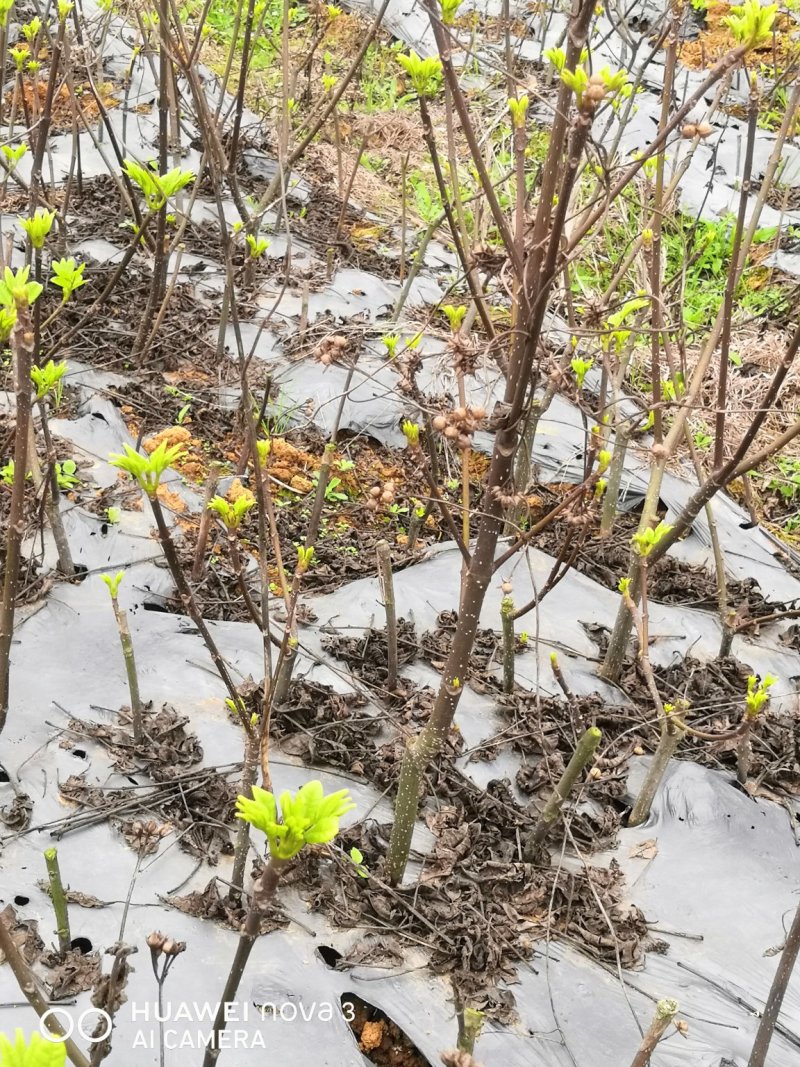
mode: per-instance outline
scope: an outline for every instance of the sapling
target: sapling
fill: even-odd
[[[253,889],[238,945],[213,1024],[213,1037],[206,1049],[202,1067],[214,1067],[221,1052],[220,1037],[227,1026],[228,1005],[234,1002],[248,960],[260,929],[261,920],[277,889],[283,869],[309,844],[325,844],[333,840],[339,832],[339,820],[355,807],[347,789],[325,795],[321,782],[314,780],[303,785],[294,797],[287,791],[281,794],[279,803],[273,794],[253,785],[251,797],[239,796],[237,803],[237,817],[264,833],[269,847],[269,858]]]
[[[761,1018],[755,1041],[747,1067],[764,1067],[767,1063],[767,1056],[773,1033],[777,1024],[780,1011],[800,950],[800,905],[797,906],[788,935],[786,939]]]
[[[380,587],[386,618],[387,660],[387,679],[386,688],[390,694],[394,692],[397,686],[398,670],[398,655],[396,605],[393,581],[392,566],[390,546],[387,541],[381,539],[376,546],[377,565]]]
[[[638,1050],[630,1067],[648,1067],[651,1061],[651,1056],[667,1029],[674,1020],[679,1008],[677,1001],[670,999],[662,999],[657,1002],[654,1018],[643,1037]]]
[[[501,601],[500,610],[502,634],[503,691],[506,695],[512,693],[514,688],[515,662],[514,663],[515,651],[514,616],[515,606],[511,590],[511,583],[503,582],[503,589],[504,595]]]
[[[144,742],[143,710],[141,700],[133,645],[126,612],[119,606],[118,591],[125,572],[121,570],[113,576],[102,574],[102,579],[108,588],[115,617],[125,664],[131,703],[131,714],[134,742],[137,746]]]
[[[6,545],[4,582],[0,612],[0,733],[5,725],[9,705],[10,655],[14,624],[14,610],[19,578],[19,568],[22,539],[25,527],[25,486],[28,467],[28,446],[31,415],[31,371],[35,339],[30,309],[41,293],[42,285],[28,280],[29,269],[24,267],[15,273],[6,267],[0,287],[0,305],[15,311],[16,321],[10,337],[14,368],[16,411],[14,458],[14,471]]]
[[[67,902],[61,877],[56,847],[45,849],[44,854],[49,880],[49,893],[52,902],[56,920],[56,928],[59,944],[59,950],[62,960],[71,949],[71,941]]]
[[[768,673],[761,681],[755,676],[751,675],[748,679],[747,691],[745,699],[745,711],[740,729],[741,735],[736,747],[737,771],[737,779],[742,785],[746,784],[749,774],[752,757],[751,731],[759,719],[760,713],[769,700],[769,690],[778,680]]]
[[[38,407],[45,450],[48,478],[45,490],[46,508],[58,555],[60,570],[70,578],[76,573],[60,509],[60,489],[70,486],[65,477],[71,473],[64,470],[66,463],[59,466],[49,426],[48,403],[52,403],[55,411],[60,405],[63,394],[63,380],[67,370],[67,363],[63,360],[56,364],[51,358],[43,366],[31,366],[31,377],[35,391],[35,397]],[[33,454],[34,444],[29,441],[29,447]],[[77,484],[76,478],[72,484]]]
[[[579,742],[568,765],[544,807],[530,836],[528,847],[530,854],[544,841],[550,831],[554,826],[564,804],[582,773],[592,758],[601,738],[601,731],[596,727],[590,727],[585,732]]]

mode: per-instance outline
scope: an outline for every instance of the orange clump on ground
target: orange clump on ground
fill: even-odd
[[[72,129],[74,119],[80,129],[82,124],[78,117],[81,113],[86,121],[96,121],[100,113],[97,103],[88,84],[77,86],[74,96],[65,82],[55,90],[52,104],[51,119],[52,126],[57,129]],[[32,122],[42,111],[46,100],[48,79],[47,75],[40,72],[35,82],[31,77],[26,77],[21,92],[18,81],[13,89],[6,94],[4,101],[5,109],[9,110],[14,105],[18,113],[29,114]],[[110,109],[118,106],[119,102],[112,94],[113,88],[107,84],[98,86],[98,95],[105,109]]]
[[[383,1039],[385,1028],[385,1023],[382,1019],[375,1021],[366,1021],[363,1026],[360,1043],[362,1050],[369,1052],[379,1047]]]
[[[706,11],[706,27],[695,40],[681,42],[678,47],[678,59],[684,66],[697,70],[711,67],[736,45],[733,35],[724,22],[734,5],[724,2],[710,3]],[[790,33],[790,29],[796,29],[796,24],[784,15],[778,14],[774,22],[775,34],[762,45],[752,50],[755,56],[751,65],[755,66],[755,57],[761,57],[768,63],[784,60],[794,46]]]
[[[185,449],[185,455],[172,465],[182,476],[195,483],[202,483],[208,475],[208,464],[204,454],[202,443],[184,426],[170,426],[143,441],[143,448],[149,455],[164,441],[168,447],[179,445]]]

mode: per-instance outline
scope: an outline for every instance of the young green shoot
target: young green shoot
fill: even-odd
[[[142,456],[126,443],[124,447],[124,454],[111,454],[108,461],[111,465],[126,472],[135,479],[151,500],[155,498],[162,477],[166,470],[185,455],[185,451],[180,445],[168,446],[166,441],[162,441],[149,456]]]

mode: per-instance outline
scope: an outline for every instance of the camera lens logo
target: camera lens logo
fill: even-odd
[[[76,1029],[81,1038],[91,1044],[99,1043],[109,1036],[113,1027],[112,1019],[108,1012],[95,1008],[88,1008],[76,1019],[64,1008],[50,1008],[41,1015],[39,1027],[41,1035],[48,1041],[52,1043],[61,1043],[70,1038]],[[47,1022],[52,1017],[60,1024],[63,1034],[54,1033],[48,1029]],[[96,1035],[92,1033],[98,1026],[98,1021],[103,1021],[105,1025],[102,1032]]]

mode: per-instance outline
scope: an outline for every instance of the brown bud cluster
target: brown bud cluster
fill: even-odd
[[[602,76],[598,74],[591,74],[588,86],[584,92],[582,99],[589,110],[593,110],[602,102],[606,95],[607,90]]]
[[[158,931],[153,931],[146,937],[146,942],[152,953],[155,956],[162,953],[167,956],[176,956],[185,951],[187,943],[174,940]]]
[[[313,354],[322,365],[329,366],[344,354],[348,344],[347,338],[342,335],[333,335],[322,340],[316,347]]]
[[[682,137],[689,139],[693,139],[697,137],[704,139],[711,135],[713,128],[709,123],[704,121],[699,123],[686,123],[681,130]]]
[[[156,851],[159,840],[172,832],[172,827],[168,824],[160,825],[152,819],[146,822],[136,820],[126,828],[125,837],[132,846],[143,854],[151,853]]]
[[[458,407],[449,412],[436,415],[432,421],[433,428],[460,448],[465,450],[471,448],[473,435],[478,426],[486,417],[486,411],[482,406],[468,407]]]
[[[395,499],[396,489],[396,485],[394,481],[390,479],[385,482],[383,486],[375,485],[370,490],[367,505],[371,510],[377,510],[379,505],[388,505],[393,503]]]

